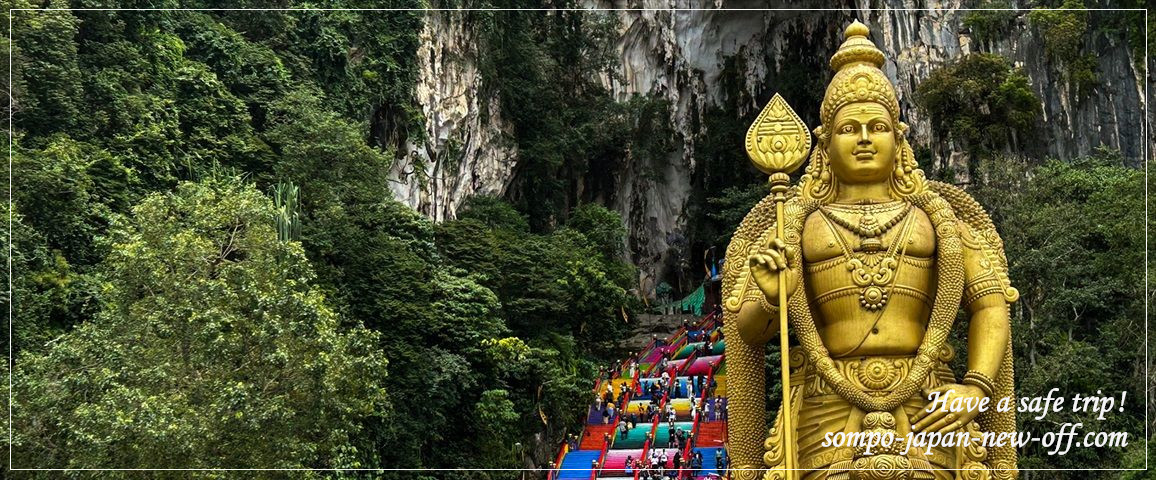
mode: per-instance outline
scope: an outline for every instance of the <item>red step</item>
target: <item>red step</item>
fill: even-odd
[[[604,442],[604,434],[608,433],[613,434],[614,425],[587,425],[579,447],[580,450],[601,450]]]
[[[708,448],[717,447],[722,447],[726,441],[727,435],[726,431],[727,425],[727,421],[715,421],[713,422],[704,422],[699,424],[696,439],[696,447]]]

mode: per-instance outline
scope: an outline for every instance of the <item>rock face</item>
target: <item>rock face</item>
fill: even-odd
[[[1086,36],[1085,51],[1094,52],[1098,60],[1096,71],[1099,84],[1088,98],[1080,98],[1061,76],[1061,67],[1049,61],[1038,31],[1029,24],[1025,15],[1018,16],[1015,26],[1007,37],[980,45],[973,43],[962,24],[967,11],[961,9],[961,1],[932,2],[944,11],[872,11],[863,15],[873,30],[873,38],[889,59],[885,71],[896,82],[907,123],[912,124],[915,144],[932,147],[940,158],[949,158],[954,153],[943,139],[933,138],[928,120],[916,109],[911,94],[930,71],[969,52],[980,51],[1000,54],[1012,60],[1016,66],[1024,69],[1042,103],[1042,116],[1038,125],[1043,145],[1020,147],[1033,149],[1032,153],[1066,159],[1092,153],[1098,146],[1107,146],[1119,150],[1138,165],[1143,157],[1144,140],[1141,131],[1143,123],[1143,70],[1135,68],[1136,63],[1121,35],[1090,31]]]
[[[610,190],[593,195],[623,215],[629,232],[628,251],[642,272],[641,291],[649,291],[673,270],[687,270],[693,263],[687,243],[687,207],[703,162],[695,153],[696,142],[702,137],[702,115],[709,107],[729,104],[741,113],[757,109],[775,93],[780,91],[811,127],[817,126],[818,98],[804,92],[821,91],[831,74],[826,62],[841,40],[842,29],[856,17],[872,28],[872,38],[889,59],[883,68],[899,89],[904,120],[911,126],[912,144],[930,149],[942,165],[966,163],[966,155],[932,132],[929,121],[915,108],[911,93],[931,71],[971,51],[1002,53],[1024,69],[1042,103],[1041,144],[1033,146],[1039,154],[1064,159],[1086,154],[1103,144],[1118,149],[1137,166],[1142,160],[1146,141],[1142,134],[1144,80],[1123,40],[1100,31],[1086,34],[1085,51],[1097,53],[1099,85],[1089,97],[1079,98],[1060,77],[1060,68],[1047,60],[1042,42],[1023,14],[1008,38],[979,45],[971,40],[962,24],[966,11],[959,0],[919,2],[920,11],[912,1],[883,0],[884,9],[868,10],[868,2],[844,2],[842,10],[802,10],[796,5],[777,6],[796,10],[744,11],[687,11],[641,10],[604,12],[617,18],[620,34],[616,44],[621,80],[602,79],[604,84],[618,101],[637,93],[669,99],[671,123],[681,142],[664,166],[643,166],[624,161]],[[452,218],[464,198],[478,193],[502,194],[513,180],[515,149],[495,98],[479,98],[476,43],[455,12],[430,12],[419,53],[422,73],[416,93],[426,115],[429,143],[414,147],[396,168],[395,196],[436,220]],[[673,8],[681,5],[673,0],[588,0],[588,8]],[[421,163],[429,179],[424,187],[405,174]],[[715,0],[713,7],[742,8],[744,3]],[[831,3],[815,3],[814,7],[831,8]],[[735,148],[740,150],[742,138],[734,138]],[[485,103],[491,114],[479,115]]]
[[[420,36],[422,43],[417,52],[420,74],[415,91],[416,101],[422,108],[426,123],[427,140],[421,144],[409,143],[405,152],[394,165],[391,177],[397,180],[392,186],[394,197],[437,221],[454,218],[457,208],[465,198],[474,195],[502,195],[511,181],[516,149],[510,133],[513,128],[503,120],[497,98],[480,97],[482,77],[478,72],[476,43],[459,12],[444,11],[428,14]]]

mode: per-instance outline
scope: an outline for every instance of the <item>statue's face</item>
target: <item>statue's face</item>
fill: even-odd
[[[897,146],[895,129],[888,110],[878,103],[866,101],[848,104],[839,109],[834,116],[833,126],[827,147],[827,152],[833,173],[840,183],[857,184],[887,182],[895,166]]]

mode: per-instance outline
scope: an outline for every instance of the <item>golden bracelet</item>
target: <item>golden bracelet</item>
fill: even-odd
[[[778,312],[778,307],[770,303],[766,296],[760,293],[758,300],[758,303],[767,313],[774,314]]]
[[[961,383],[967,385],[975,386],[981,389],[988,398],[994,398],[995,382],[985,374],[976,370],[969,370],[964,376]]]

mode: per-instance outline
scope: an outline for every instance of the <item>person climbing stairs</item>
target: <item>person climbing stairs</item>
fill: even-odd
[[[631,370],[612,371],[604,380],[595,383],[592,399],[606,391],[608,382],[617,408],[615,417],[603,424],[603,400],[591,403],[586,413],[576,449],[562,445],[547,479],[604,479],[637,480],[642,471],[657,473],[651,464],[650,452],[667,452],[670,459],[676,450],[688,457],[701,453],[702,467],[691,473],[689,458],[681,464],[681,472],[700,478],[719,474],[715,453],[726,446],[726,422],[718,409],[725,404],[725,340],[722,335],[720,314],[714,311],[691,325],[687,324],[665,338],[656,338],[635,357],[625,359],[616,365],[635,365],[633,378],[626,372]],[[675,414],[673,430],[683,430],[685,450],[680,450],[677,442],[671,443],[671,425],[667,405]],[[636,422],[631,428],[628,424],[625,437],[619,429],[619,421],[629,419],[632,414]],[[674,467],[672,461],[661,467],[667,471]],[[648,410],[655,413],[646,419]],[[710,416],[701,412],[713,412]],[[636,465],[627,465],[628,460]]]

